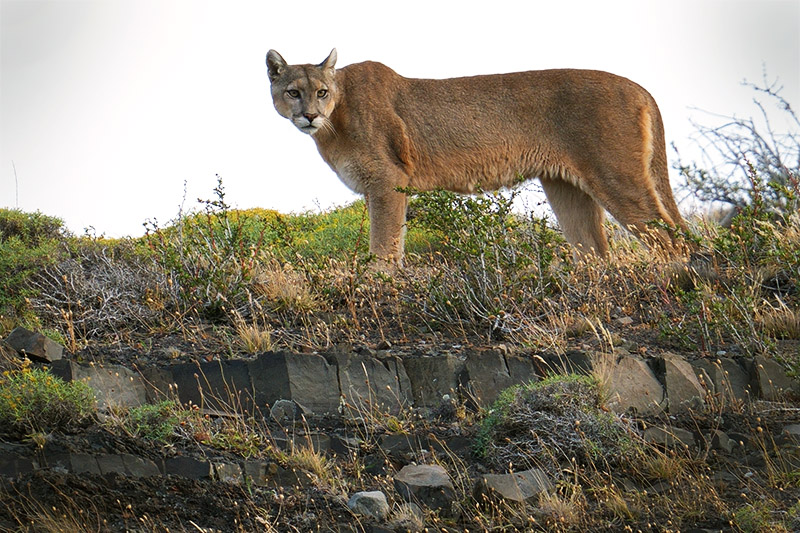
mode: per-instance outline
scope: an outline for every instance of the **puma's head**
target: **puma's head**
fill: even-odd
[[[329,118],[334,109],[337,93],[334,68],[337,57],[336,49],[333,49],[327,58],[320,65],[289,65],[274,49],[268,52],[266,60],[274,105],[279,114],[288,119],[299,129],[305,133],[313,135],[321,129],[333,129]]]

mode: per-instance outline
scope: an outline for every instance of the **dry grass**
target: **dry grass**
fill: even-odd
[[[245,353],[253,354],[267,352],[273,350],[274,346],[270,330],[259,324],[254,317],[249,324],[239,315],[235,320],[235,329],[237,336],[237,343]]]
[[[762,332],[770,337],[782,339],[800,339],[800,309],[796,308],[790,308],[781,298],[775,298],[772,302],[764,301],[762,306],[755,312],[755,322],[757,326]]]
[[[290,263],[280,264],[273,259],[259,263],[253,276],[252,287],[255,294],[259,297],[263,297],[271,308],[278,312],[286,312],[298,314],[310,313],[320,308],[320,304],[304,273],[296,271]]]

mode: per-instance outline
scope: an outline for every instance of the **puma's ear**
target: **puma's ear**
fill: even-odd
[[[337,60],[337,53],[336,48],[333,48],[329,55],[319,66],[322,70],[334,70],[335,64]]]
[[[271,49],[266,56],[266,63],[268,67],[268,73],[270,81],[273,81],[278,78],[287,65],[286,61],[282,57],[279,53]]]

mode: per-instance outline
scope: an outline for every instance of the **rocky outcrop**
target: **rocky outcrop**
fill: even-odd
[[[776,360],[760,357],[735,360],[730,358],[698,359],[690,363],[685,358],[671,353],[645,359],[621,349],[613,353],[573,353],[547,356],[511,354],[506,350],[466,350],[456,354],[393,355],[384,350],[378,353],[337,351],[323,355],[286,352],[267,352],[250,359],[230,359],[179,364],[136,371],[118,365],[78,363],[69,359],[60,359],[60,346],[40,334],[17,328],[5,342],[29,357],[51,361],[53,372],[66,380],[82,380],[96,391],[101,409],[116,406],[130,407],[168,397],[212,411],[271,414],[281,420],[336,413],[357,419],[374,410],[395,413],[407,407],[436,408],[446,399],[460,399],[479,406],[489,406],[501,391],[513,385],[531,382],[557,370],[590,372],[602,379],[608,393],[608,407],[615,412],[651,415],[667,411],[673,415],[702,408],[709,396],[732,403],[764,398],[771,401],[800,392],[800,386]]]

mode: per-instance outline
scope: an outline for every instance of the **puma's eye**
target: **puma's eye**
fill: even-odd
[[[299,98],[300,94],[301,93],[297,90],[288,90],[287,93],[289,97],[294,98]]]
[[[328,93],[329,92],[325,89],[321,89],[317,91],[317,97],[319,98],[323,98],[327,97]]]

